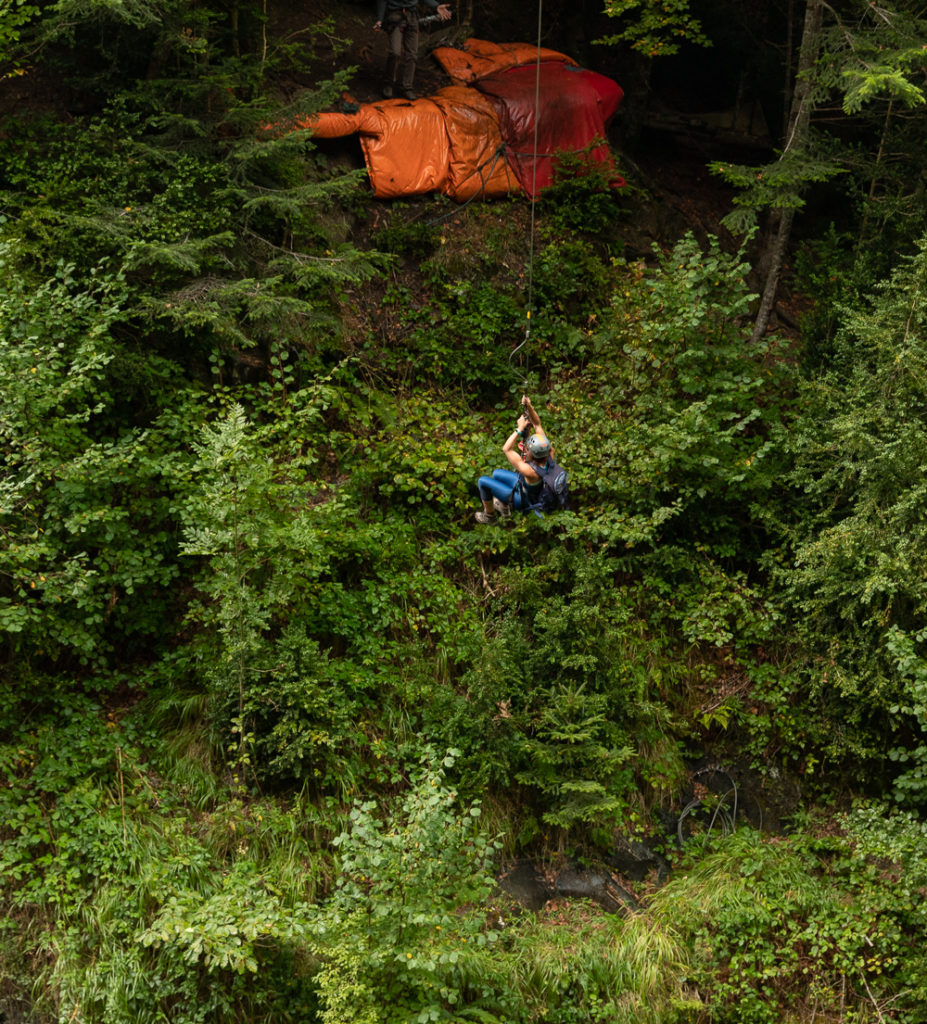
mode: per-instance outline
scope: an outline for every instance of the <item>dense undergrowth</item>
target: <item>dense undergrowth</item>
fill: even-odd
[[[82,119],[11,118],[0,141],[0,437],[0,620],[5,638],[0,757],[0,1008],[11,1019],[105,1022],[616,1022],[769,1024],[789,1020],[924,1021],[925,628],[923,516],[926,244],[915,240],[865,299],[865,260],[808,320],[805,337],[751,343],[747,256],[687,233],[633,263],[620,258],[622,228],[637,198],[570,169],[538,205],[534,265],[526,266],[524,203],[473,205],[453,221],[439,200],[396,204],[374,220],[361,173],[335,174],[302,132],[277,138],[256,128],[282,112],[266,89],[284,49],[219,59],[181,4],[166,13],[175,68],[139,81],[116,60],[92,75],[58,39],[53,59],[107,102]],[[573,511],[475,528],[475,477],[493,467],[527,388],[572,478]],[[516,857],[595,864],[627,839],[647,841],[671,872],[633,884],[638,910],[611,916],[592,904],[555,902],[536,915],[506,902],[493,877]],[[769,802],[784,779],[802,794],[780,834],[701,828],[680,851],[673,826],[691,793],[692,766],[706,761],[736,767]],[[808,288],[825,256],[848,248],[834,232],[805,249]],[[338,79],[291,98],[292,110],[319,109],[339,93]],[[139,54],[157,35],[143,19],[119,36]],[[518,348],[530,272],[534,305],[530,345]]]

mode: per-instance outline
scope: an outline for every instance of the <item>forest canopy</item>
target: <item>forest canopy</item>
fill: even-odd
[[[122,1024],[215,1022],[569,1024],[775,1024],[812,1020],[921,1022],[925,1019],[927,731],[927,425],[927,237],[924,233],[926,23],[921,5],[735,0],[545,4],[540,19],[515,4],[464,4],[434,38],[422,30],[419,89],[442,83],[428,47],[478,38],[543,42],[620,81],[626,100],[608,138],[625,188],[574,154],[558,154],[556,182],[538,196],[453,204],[442,196],[376,201],[352,145],[259,130],[262,125],[377,100],[385,50],[367,3],[339,0],[327,5],[14,2],[0,9],[0,625],[4,635],[0,731],[0,1012],[6,1020]],[[571,510],[477,525],[477,478],[499,465],[527,393],[570,476]],[[766,142],[731,132],[745,110],[763,118]]]

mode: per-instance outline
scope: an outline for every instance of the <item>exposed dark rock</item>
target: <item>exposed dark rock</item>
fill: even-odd
[[[519,861],[501,875],[497,880],[501,889],[523,906],[531,910],[540,910],[548,900],[554,896],[554,890],[542,872],[530,861]]]
[[[551,899],[563,897],[592,900],[608,912],[613,913],[628,909],[636,909],[638,905],[633,895],[627,891],[617,876],[604,865],[598,869],[569,866],[555,872],[544,872],[530,861],[519,861],[499,876],[498,883],[500,888],[526,909],[538,911]]]
[[[664,858],[644,842],[619,836],[611,853],[606,859],[607,865],[623,877],[636,881],[642,881],[655,870],[661,882],[669,869]]]
[[[606,871],[568,869],[558,872],[555,878],[554,887],[557,895],[575,898],[584,898],[593,900],[605,910],[612,913],[630,909],[637,909],[639,905],[634,897],[626,890],[612,873]]]

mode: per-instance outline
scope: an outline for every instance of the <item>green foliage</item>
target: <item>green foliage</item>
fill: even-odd
[[[409,222],[391,223],[377,232],[375,237],[378,248],[390,253],[407,256],[420,260],[432,255],[439,242],[437,227],[427,223],[422,223],[413,220]]]
[[[380,372],[386,371],[405,386],[462,390],[477,394],[497,392],[501,381],[512,374],[507,361],[513,329],[525,318],[511,285],[501,287],[488,280],[455,279],[443,280],[431,301],[417,308],[409,302],[409,295],[401,289],[387,294],[383,315],[397,315],[404,326],[403,345],[399,348],[385,347],[378,343],[367,352],[368,361]]]
[[[171,494],[173,478],[182,471],[183,457],[176,451],[178,420],[168,413],[143,430],[122,424],[113,430],[123,398],[109,390],[108,369],[118,358],[119,347],[112,338],[126,318],[126,285],[120,276],[97,274],[94,287],[84,292],[75,280],[75,267],[61,264],[52,278],[33,287],[17,273],[7,246],[0,297],[0,432],[3,444],[0,516],[5,534],[0,591],[0,622],[8,634],[16,635],[22,656],[76,654],[82,661],[106,659],[131,635],[158,635],[170,619],[169,587],[177,574],[172,557]],[[179,389],[174,400],[180,408],[188,399]],[[167,377],[156,365],[151,377]]]
[[[526,788],[535,820],[524,825],[523,841],[553,825],[561,840],[579,825],[600,829],[614,822],[632,823],[639,784],[663,785],[681,766],[651,757],[673,725],[668,709],[649,693],[651,681],[673,671],[666,661],[662,638],[642,635],[641,596],[634,587],[615,587],[619,560],[555,548],[542,563],[536,557],[530,571],[509,570],[504,577],[507,610],[498,619],[495,635],[487,638],[479,661],[467,676],[472,712],[485,715],[488,749],[477,758],[506,756],[505,772]]]
[[[303,940],[305,933],[306,907],[282,906],[272,882],[259,873],[254,862],[240,861],[224,876],[220,887],[206,896],[201,886],[168,897],[152,924],[138,937],[142,945],[168,947],[187,964],[202,965],[207,969],[227,969],[238,974],[258,972],[261,947],[273,943],[290,944]]]
[[[920,521],[922,251],[864,301],[880,252],[855,265],[847,254],[895,211],[920,209],[894,154],[920,158],[922,127],[893,113],[920,95],[912,9],[890,20],[869,9],[851,49],[829,36],[833,67],[817,66],[813,99],[837,91],[879,142],[878,159],[850,161],[841,142],[767,170],[733,169],[750,207],[798,208],[811,182],[853,163],[841,184],[869,197],[865,231],[834,230],[798,260],[805,287],[828,299],[803,364],[819,377],[796,384],[803,355],[776,342],[747,344],[751,296],[743,255],[686,235],[639,264],[608,259],[627,194],[609,189],[607,167],[580,174],[568,156],[540,203],[535,262],[525,266],[526,203],[472,205],[457,223],[389,218],[371,254],[358,251],[361,173],[336,172],[296,124],[337,101],[350,72],[281,100],[271,90],[317,79],[316,41],[327,67],[342,45],[329,22],[282,41],[259,9],[64,3],[0,15],[0,46],[34,45],[40,73],[81,91],[87,115],[5,120],[0,139],[0,531],[0,620],[6,639],[0,745],[0,948],[3,1009],[110,1024],[434,1020],[516,1024],[722,1024],[849,1016],[915,1021],[923,1001],[922,828],[915,818],[866,807],[820,836],[810,822],[771,842],[744,834],[676,860],[673,883],[625,919],[580,903],[529,916],[491,895],[502,853],[597,857],[621,836],[657,837],[657,810],[675,814],[691,756],[736,757],[769,774],[800,772],[806,793],[843,776],[884,779],[899,803],[923,803],[927,741]],[[576,512],[471,529],[476,477],[495,467],[522,389],[530,389],[572,480]],[[704,37],[687,4],[611,3],[625,41],[651,57]],[[532,270],[531,338],[514,360]],[[867,17],[896,23],[890,40]]]
[[[337,721],[344,727],[354,708],[346,693],[343,708],[325,708],[325,701],[308,689],[309,679],[324,687],[327,661],[316,642],[294,626],[286,630],[288,613],[303,591],[325,576],[332,555],[324,539],[324,518],[310,505],[323,485],[311,482],[306,473],[317,457],[312,449],[290,467],[290,473],[278,476],[274,464],[261,457],[261,437],[250,427],[240,406],[235,406],[213,427],[207,427],[197,449],[199,486],[193,490],[188,508],[183,554],[210,559],[200,585],[207,600],[194,603],[190,615],[209,630],[200,639],[214,706],[212,714],[229,731],[228,754],[244,782],[252,774],[258,741],[253,716],[265,707],[281,702],[284,723],[277,725],[292,748],[288,757],[298,764],[317,748],[334,743],[332,725]],[[304,391],[298,403],[297,417],[301,430],[310,433],[328,393],[322,388],[313,399]],[[290,709],[297,717],[314,709],[330,721],[328,729],[303,722],[297,735],[287,723]],[[288,687],[291,672],[303,673],[301,701],[294,707]],[[282,628],[283,661],[274,648]]]
[[[841,717],[867,722],[899,703],[902,684],[897,667],[899,633],[915,634],[925,613],[919,538],[923,523],[921,495],[924,487],[919,455],[926,440],[921,435],[922,381],[924,352],[923,293],[927,251],[924,245],[890,279],[879,286],[868,305],[843,313],[836,335],[831,369],[803,384],[799,407],[804,413],[790,428],[788,445],[794,462],[786,480],[793,492],[802,495],[803,515],[784,525],[790,554],[778,564],[777,573],[787,589],[788,600],[802,615],[801,631],[822,660],[817,686],[841,700]]]
[[[618,189],[614,187],[616,173],[610,165],[589,162],[590,152],[598,147],[594,144],[581,153],[566,153],[558,154],[554,171],[554,180],[541,194],[539,207],[543,218],[541,225],[544,232],[552,237],[574,232],[600,236],[613,227],[620,216],[628,211],[623,207],[627,196],[627,188]],[[599,146],[604,144],[600,139]]]
[[[709,164],[710,170],[741,191],[733,199],[735,208],[723,218],[724,225],[733,232],[747,236],[756,227],[758,214],[762,211],[775,210],[798,210],[805,206],[805,197],[812,184],[826,182],[845,171],[835,160],[831,146],[821,137],[811,134],[803,147],[782,151],[775,161],[761,166],[740,165],[718,160]]]
[[[672,926],[655,925],[649,914],[605,915],[587,903],[556,902],[538,914],[518,918],[497,948],[497,960],[490,966],[500,983],[509,985],[519,1004],[519,1019],[555,1024],[578,1022],[626,1024],[675,1024],[696,1019],[702,1004],[687,983],[688,951]]]
[[[318,978],[322,1022],[451,1021],[467,1001],[459,965],[472,951],[494,943],[498,933],[487,929],[481,905],[494,884],[488,872],[496,844],[479,829],[480,808],[475,804],[461,814],[455,810],[456,794],[445,785],[445,769],[454,765],[454,750],[438,764],[435,759],[415,773],[410,790],[390,816],[377,815],[375,801],[357,802],[350,814],[350,829],[334,839],[340,855],[341,875],[329,901],[320,908],[314,926],[316,951],[326,962]]]
[[[793,261],[796,283],[803,293],[815,295],[815,305],[802,316],[801,325],[804,359],[809,369],[828,363],[832,352],[833,339],[843,307],[859,306],[870,289],[873,278],[881,276],[877,271],[879,254],[873,251],[862,253],[855,251],[852,235],[838,231],[832,223],[822,236],[803,242],[796,251]]]
[[[220,201],[219,191],[227,185],[227,172],[221,163],[201,153],[184,155],[165,150],[159,154],[141,140],[153,128],[152,120],[123,99],[78,128],[59,128],[52,140],[32,139],[29,126],[13,124],[13,139],[4,146],[4,179],[20,215],[17,230],[21,245],[43,268],[59,259],[74,260],[79,254],[92,261],[118,255],[137,281],[139,271],[158,272],[162,282],[176,280],[171,274],[213,260],[231,238],[224,230],[229,225],[229,205]],[[193,233],[197,245],[182,245]]]
[[[322,417],[331,405],[348,404],[340,387],[320,384],[293,397],[289,414],[261,426],[249,423],[238,406],[203,432],[194,487],[187,507],[184,553],[202,560],[197,580],[202,597],[191,605],[190,621],[198,626],[193,648],[199,675],[211,695],[210,715],[243,785],[252,775],[313,779],[317,785],[351,796],[369,771],[381,782],[398,770],[395,759],[405,744],[415,747],[414,732],[424,700],[443,701],[441,681],[472,655],[476,616],[461,611],[459,591],[443,575],[440,560],[424,564],[414,525],[388,506],[434,499],[447,515],[459,493],[466,501],[462,471],[457,481],[451,471],[463,461],[458,443],[442,442],[442,456],[454,462],[432,469],[434,480],[419,474],[429,466],[394,444],[391,458],[386,437],[413,439],[411,418],[399,435],[394,422],[381,441],[364,433],[350,439],[368,465],[357,471],[354,484],[361,494],[325,481],[321,474]],[[384,736],[376,700],[390,692],[401,717],[410,716],[408,729]],[[275,465],[263,455],[294,429],[300,432],[304,449]],[[416,483],[399,490],[403,458]],[[365,494],[385,492],[371,511],[364,508]],[[441,409],[424,410],[426,418],[440,417]]]
[[[326,104],[335,85],[295,97],[293,114],[273,107],[254,84],[246,87],[229,68],[195,69],[190,78],[205,95],[192,96],[145,89],[116,95],[100,114],[40,133],[30,124],[13,123],[0,148],[0,181],[15,222],[17,262],[47,275],[60,260],[81,268],[73,275],[86,289],[95,286],[82,272],[97,265],[120,277],[133,308],[132,330],[146,336],[146,346],[202,375],[208,365],[225,380],[239,378],[245,365],[271,366],[281,359],[318,368],[320,358],[336,346],[338,331],[331,314],[343,284],[372,274],[374,265],[343,238],[333,239],[319,224],[328,207],[356,187],[360,175],[331,176],[312,159],[306,132],[286,125]],[[309,327],[314,328],[314,342],[306,341]],[[190,104],[198,115],[181,113]],[[175,79],[171,89],[183,92]]]
[[[40,8],[34,4],[28,3],[24,0],[9,0],[0,12],[0,70],[4,77],[17,73],[15,66],[21,62],[16,60],[16,45],[20,39],[23,27],[39,14]],[[11,62],[14,66],[14,71],[10,73],[8,69]]]
[[[897,223],[897,214],[919,204],[919,199],[911,193],[907,172],[922,150],[920,119],[909,115],[925,102],[920,82],[925,64],[923,11],[915,5],[901,4],[891,13],[875,4],[854,3],[842,10],[823,3],[824,24],[808,47],[809,67],[800,73],[795,90],[805,92],[800,116],[809,115],[814,122],[810,131],[797,131],[793,122],[776,161],[762,166],[738,166],[722,160],[710,163],[711,170],[742,191],[734,200],[735,207],[723,221],[734,232],[749,232],[761,211],[802,209],[813,186],[843,175],[845,203],[865,208],[861,224],[865,236],[859,252],[872,240],[878,250],[886,240],[868,223],[874,220],[911,239],[906,225]],[[844,113],[867,124],[867,131],[880,140],[875,146],[847,145],[839,129],[833,131],[824,112],[839,103]],[[888,244],[883,249],[892,253],[902,246]],[[905,172],[897,174],[903,161]]]
[[[594,318],[599,312],[609,291],[610,275],[591,244],[577,239],[551,241],[537,254],[534,275],[534,290],[538,307],[544,310],[544,321],[565,319],[570,324],[584,316]]]
[[[689,0],[660,0],[656,3],[639,0],[606,0],[605,13],[612,17],[624,19],[620,31],[598,41],[605,44],[628,43],[631,48],[648,57],[669,56],[678,52],[682,43],[686,41],[703,46],[711,46],[710,42],[702,31],[701,23],[690,12]]]
[[[917,646],[922,644],[927,635],[924,631],[911,638],[896,627],[890,627],[885,642],[888,653],[894,660],[902,683],[903,703],[893,706],[889,709],[893,716],[901,713],[913,717],[919,745],[914,746],[911,739],[906,737],[906,745],[889,750],[889,758],[905,765],[906,770],[896,777],[893,784],[896,796],[902,800],[908,799],[920,804],[927,795],[927,728],[927,715],[925,711],[927,696],[927,665],[918,653]],[[913,761],[913,767],[907,767]]]
[[[898,991],[901,1005],[899,1019],[916,1021],[923,1008],[926,993],[924,959],[920,937],[927,926],[922,895],[926,866],[924,855],[925,826],[920,817],[874,805],[862,804],[846,816],[844,823],[853,853],[839,864],[848,881],[858,891],[857,902],[872,902],[879,913],[877,936],[883,941],[879,947],[873,945],[863,951],[863,968],[871,978],[875,975],[874,992],[881,988]]]
[[[655,924],[675,928],[697,955],[690,963],[690,975],[713,1021],[760,1024],[803,1019],[810,1011],[820,1015],[854,1013],[867,1020],[872,1010],[890,1006],[893,1020],[919,1021],[923,987],[919,953],[915,952],[925,925],[910,891],[923,875],[918,845],[924,826],[914,820],[866,806],[846,817],[846,833],[817,839],[808,834],[771,841],[747,830],[719,841],[717,850],[670,884],[656,896],[651,911]]]
[[[515,775],[519,782],[539,789],[548,808],[541,817],[546,824],[567,829],[581,822],[594,823],[620,818],[626,807],[621,791],[631,791],[632,777],[629,764],[636,749],[628,743],[621,746],[622,732],[611,727],[608,714],[610,699],[602,695],[584,693],[584,686],[566,683],[554,686],[536,695],[531,726],[521,745],[525,768]]]
[[[192,815],[175,790],[163,783],[158,738],[144,723],[121,708],[105,713],[97,703],[59,687],[56,714],[9,726],[0,753],[0,898],[5,908],[27,924],[4,951],[5,957],[28,957],[34,966],[32,976],[19,981],[19,992],[31,993],[38,1014],[65,1003],[85,1021],[124,1024],[170,1019],[186,1024],[241,1020],[304,1020],[315,1004],[310,980],[314,965],[299,947],[307,918],[304,900],[316,887],[305,819],[264,802],[245,808],[224,793],[224,811],[210,819]]]
[[[558,411],[562,432],[571,438],[570,467],[583,485],[576,495],[582,506],[602,510],[581,529],[604,540],[632,545],[668,538],[670,528],[718,555],[730,551],[745,510],[768,489],[775,467],[770,428],[778,420],[777,387],[784,368],[769,356],[765,346],[745,346],[742,325],[751,297],[744,279],[746,268],[737,257],[723,253],[714,239],[705,253],[690,234],[680,241],[651,272],[641,265],[627,267],[614,292],[611,307],[589,341],[593,356],[582,374],[552,390],[549,401]]]
[[[485,443],[483,436],[473,427],[455,426],[453,432],[447,428],[456,419],[456,404],[434,395],[422,396],[414,394],[401,398],[385,414],[382,429],[364,434],[359,440],[361,462],[355,479],[375,501],[418,515],[421,524],[430,528],[438,527],[456,514],[459,508],[467,503],[476,478],[481,472],[481,460],[474,448]]]
[[[822,86],[840,90],[843,108],[846,114],[858,114],[875,100],[881,99],[914,109],[924,103],[924,93],[917,83],[918,73],[922,74],[927,61],[923,48],[925,23],[922,11],[910,5],[902,5],[888,17],[864,4],[858,4],[859,17],[854,25],[835,16],[835,23],[826,36],[822,53],[818,62],[817,75]]]

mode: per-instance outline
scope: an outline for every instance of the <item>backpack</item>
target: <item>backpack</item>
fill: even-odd
[[[523,511],[531,511],[540,517],[546,512],[569,510],[569,481],[568,472],[551,459],[548,459],[546,466],[535,465],[534,469],[543,481],[543,486],[536,502],[528,504],[525,499],[525,492],[522,488]]]

